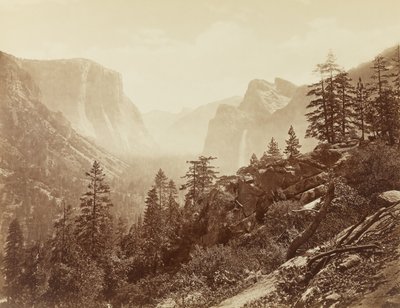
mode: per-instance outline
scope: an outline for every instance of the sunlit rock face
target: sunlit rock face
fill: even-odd
[[[71,123],[73,128],[79,133],[90,138],[109,151],[118,154],[132,154],[140,152],[145,152],[151,148],[152,142],[144,126],[140,113],[136,107],[124,93],[121,75],[94,62],[83,59],[72,59],[68,60],[52,60],[48,61],[36,60],[18,60],[20,66],[31,75],[33,80],[40,89],[40,99],[51,111],[61,111]]]
[[[287,81],[277,78],[273,84],[267,81],[258,79],[253,80],[249,83],[248,88],[239,109],[248,113],[254,114],[258,113],[264,115],[270,115],[279,109],[285,107],[288,103],[296,88],[296,86]]]

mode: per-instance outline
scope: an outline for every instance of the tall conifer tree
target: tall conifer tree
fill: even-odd
[[[112,239],[112,219],[110,211],[112,204],[109,197],[110,193],[110,189],[108,185],[105,181],[105,175],[99,163],[95,161],[90,171],[86,173],[89,181],[88,187],[88,191],[84,193],[81,198],[80,213],[76,221],[76,232],[77,240],[81,247],[89,256],[98,261],[107,256],[107,251],[110,247]]]
[[[7,301],[11,306],[18,306],[22,293],[22,282],[24,255],[24,240],[22,231],[19,222],[16,217],[9,225],[8,233],[5,246],[5,253],[3,263],[3,269],[5,280],[5,285],[4,290],[7,297]]]
[[[289,131],[288,130],[289,139],[286,140],[286,147],[284,151],[285,154],[290,158],[299,154],[300,152],[299,150],[301,147],[299,140],[296,135],[294,129],[292,125],[291,124]]]

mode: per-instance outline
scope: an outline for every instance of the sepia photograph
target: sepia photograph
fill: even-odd
[[[0,0],[0,308],[329,308],[400,308],[400,0]]]

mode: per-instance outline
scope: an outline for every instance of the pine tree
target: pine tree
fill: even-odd
[[[54,233],[52,239],[50,240],[51,252],[50,260],[52,265],[48,285],[47,296],[51,305],[59,305],[62,303],[80,303],[80,292],[84,292],[81,279],[78,275],[82,275],[83,266],[87,271],[86,263],[88,259],[76,242],[74,225],[73,209],[69,204],[67,207],[63,201],[62,215],[54,224]],[[98,271],[97,267],[93,264],[93,271]]]
[[[120,253],[121,253],[122,249],[123,249],[124,241],[126,237],[128,232],[127,227],[127,219],[121,216],[121,217],[118,218],[117,223],[115,230],[115,240],[114,240],[117,252]]]
[[[24,305],[28,307],[33,307],[40,302],[41,299],[47,290],[47,282],[49,263],[49,247],[46,247],[45,243],[37,242],[30,247],[26,249],[23,265],[24,270],[21,279],[21,284],[23,288]]]
[[[195,205],[197,202],[200,188],[199,187],[199,170],[198,166],[200,163],[200,161],[194,160],[190,161],[185,162],[189,164],[190,164],[187,172],[186,173],[182,178],[186,179],[186,183],[181,186],[180,189],[183,190],[187,190],[187,192],[185,196],[185,204],[187,205],[192,204],[190,205]]]
[[[291,124],[289,131],[288,130],[289,139],[285,141],[287,145],[284,151],[285,154],[290,158],[299,154],[300,153],[299,148],[300,150],[301,146],[299,143],[299,140],[296,135],[292,125]]]
[[[279,148],[278,144],[274,138],[275,137],[272,137],[270,142],[268,145],[267,151],[267,155],[273,158],[281,158],[282,156],[282,155]]]
[[[399,112],[394,94],[389,82],[390,77],[387,73],[389,69],[385,58],[381,56],[377,56],[374,60],[372,69],[374,74],[370,77],[375,81],[371,88],[374,97],[372,102],[375,110],[376,110],[377,120],[374,124],[374,128],[377,132],[378,136],[384,139],[388,140],[389,144],[393,145],[396,137],[399,126]]]
[[[131,227],[127,235],[124,240],[123,249],[123,253],[129,261],[128,266],[127,278],[129,282],[133,282],[138,280],[144,277],[148,270],[149,264],[146,258],[145,251],[146,246],[145,245],[146,241],[145,237],[145,233],[141,216],[139,216],[137,220]]]
[[[388,90],[389,84],[389,79],[387,63],[386,59],[383,56],[379,55],[374,59],[373,64],[374,65],[370,68],[374,71],[371,77],[374,81],[375,82],[372,86],[372,88],[377,96],[381,96],[385,90]]]
[[[393,67],[393,72],[391,76],[392,80],[393,90],[393,107],[392,107],[396,112],[395,118],[392,120],[396,121],[396,127],[395,127],[397,135],[396,136],[398,139],[398,135],[399,125],[398,120],[400,120],[400,110],[399,112],[400,106],[400,45],[398,45],[396,51],[395,57],[392,59]]]
[[[400,45],[398,45],[396,51],[395,56],[392,60],[393,64],[393,72],[391,76],[394,89],[394,92],[397,100],[399,100],[400,98]]]
[[[146,206],[143,223],[143,232],[144,242],[143,246],[146,260],[145,260],[147,269],[154,273],[156,272],[160,265],[162,265],[162,251],[163,239],[164,235],[163,232],[162,215],[162,211],[161,207],[159,203],[158,196],[156,189],[154,187],[148,191],[147,197],[145,202]]]
[[[22,292],[22,285],[21,281],[23,273],[24,251],[23,241],[24,242],[22,231],[19,222],[16,217],[9,225],[8,233],[5,245],[5,253],[3,263],[3,270],[5,281],[4,291],[7,297],[7,301],[11,307],[15,305],[18,306]]]
[[[250,159],[250,166],[256,167],[259,163],[259,159],[257,157],[255,153],[253,153]]]
[[[78,243],[89,256],[95,260],[99,261],[106,257],[106,251],[110,248],[112,233],[112,218],[110,213],[110,209],[112,206],[109,196],[110,192],[110,188],[105,182],[105,175],[99,163],[95,161],[90,171],[85,174],[89,180],[88,191],[81,196],[80,214],[77,218],[76,223],[76,235]]]
[[[205,192],[209,191],[214,182],[217,177],[218,172],[215,170],[215,166],[211,165],[212,160],[216,159],[216,157],[208,157],[200,156],[198,160],[187,161],[190,165],[188,170],[186,174],[182,178],[186,178],[186,183],[181,186],[180,190],[187,190],[185,197],[185,203],[193,205],[197,204],[200,195]]]
[[[68,254],[72,251],[72,246],[76,240],[74,234],[73,208],[69,205],[66,205],[64,201],[62,203],[62,215],[54,224],[54,234],[51,241],[52,253],[51,261],[55,263],[59,262],[64,263],[69,262],[69,258]]]
[[[334,81],[336,85],[336,94],[340,103],[340,105],[338,117],[340,136],[343,141],[346,137],[352,127],[352,123],[351,119],[354,102],[354,95],[355,91],[353,86],[351,83],[351,79],[346,71],[342,71],[336,75]]]
[[[327,59],[323,66],[323,70],[327,77],[327,84],[326,88],[327,98],[327,103],[328,121],[330,128],[330,135],[331,143],[337,142],[337,137],[341,130],[340,124],[341,120],[340,109],[340,102],[337,93],[337,88],[335,83],[335,79],[337,75],[340,71],[338,66],[336,62],[336,59],[331,50],[328,54]]]
[[[167,218],[167,224],[170,224],[172,220],[176,218],[179,214],[179,205],[177,201],[178,192],[176,186],[175,182],[171,179],[168,183],[167,189],[168,193],[168,197]]]
[[[217,175],[218,173],[215,166],[211,165],[211,161],[216,159],[216,157],[210,157],[200,156],[199,158],[199,162],[200,162],[198,166],[199,170],[199,178],[200,193],[204,193],[208,192],[211,187],[216,179],[217,179]]]
[[[369,131],[367,123],[368,111],[368,92],[360,77],[357,84],[355,94],[356,92],[355,102],[353,108],[353,123],[355,127],[361,131],[361,140],[365,140],[365,134]]]
[[[168,262],[170,262],[171,257],[169,256],[170,252],[177,249],[181,237],[182,219],[182,214],[177,201],[177,189],[175,184],[173,180],[170,180],[168,184],[168,206],[164,215],[165,219],[166,233],[166,249],[165,254],[167,255],[163,258]]]
[[[160,168],[155,177],[155,187],[157,191],[158,195],[158,199],[162,208],[164,208],[166,206],[167,202],[167,189],[168,179],[162,169],[161,170]]]
[[[306,132],[306,138],[313,137],[321,141],[325,141],[329,143],[335,143],[339,128],[337,124],[340,110],[340,107],[336,93],[335,78],[339,70],[334,55],[330,52],[325,62],[317,65],[315,72],[318,72],[320,76],[320,81],[309,86],[310,89],[306,96],[312,96],[312,99],[306,108],[311,110],[306,115],[309,125]]]

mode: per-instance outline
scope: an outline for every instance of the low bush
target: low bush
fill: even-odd
[[[399,149],[395,147],[386,145],[380,142],[368,144],[365,146],[357,148],[350,153],[351,155],[344,165],[343,172],[344,176],[349,184],[365,196],[370,196],[376,193],[394,189],[399,190],[400,188],[400,160]]]

